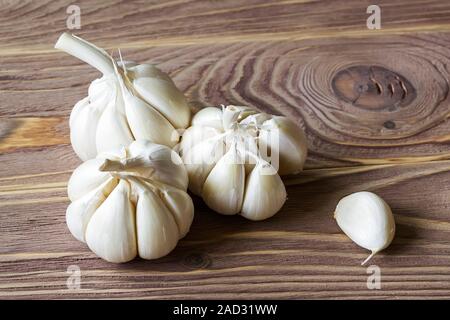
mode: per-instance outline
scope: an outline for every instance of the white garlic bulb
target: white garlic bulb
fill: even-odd
[[[55,48],[62,50],[86,62],[103,73],[102,77],[93,81],[89,88],[87,97],[81,100],[74,106],[70,118],[70,136],[73,149],[82,160],[87,160],[93,158],[99,153],[127,145],[136,139],[145,139],[155,143],[166,145],[172,147],[178,143],[179,135],[176,129],[184,129],[189,125],[190,117],[190,111],[183,93],[179,91],[169,76],[151,64],[137,64],[133,62],[119,62],[119,68],[116,67],[116,63],[105,51],[82,39],[67,33],[63,33],[55,44]]]
[[[358,192],[347,196],[340,200],[335,211],[334,216],[339,226],[350,239],[360,246],[371,251],[370,256],[361,264],[363,265],[373,257],[377,253],[386,248],[393,240],[395,233],[395,221],[391,210],[387,203],[382,198],[375,194],[370,192]]]
[[[307,152],[306,139],[301,129],[286,117],[266,114],[248,107],[234,106],[223,106],[222,109],[212,107],[204,108],[193,117],[192,126],[184,132],[179,150],[189,175],[189,189],[194,193],[202,197],[207,205],[217,212],[228,215],[239,214],[251,220],[261,220],[271,217],[280,210],[286,199],[286,191],[279,174],[285,174],[296,173],[302,170]]]
[[[155,259],[166,255],[174,249],[179,240],[187,234],[193,219],[194,209],[192,201],[187,192],[188,176],[179,156],[168,147],[143,140],[137,140],[128,147],[100,154],[94,159],[90,159],[79,166],[73,173],[68,184],[68,195],[72,202],[67,209],[66,218],[68,227],[75,238],[86,243],[92,251],[105,260],[118,263],[128,261],[138,256],[144,259]]]

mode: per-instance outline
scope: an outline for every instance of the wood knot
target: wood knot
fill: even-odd
[[[336,96],[340,99],[357,107],[369,110],[379,110],[386,109],[391,112],[395,111],[400,107],[410,104],[416,97],[416,90],[408,80],[399,74],[380,66],[352,66],[336,73],[332,80],[332,88]]]
[[[196,252],[192,252],[183,257],[183,265],[191,269],[202,269],[206,268],[211,264],[211,260],[209,256],[206,254]]]

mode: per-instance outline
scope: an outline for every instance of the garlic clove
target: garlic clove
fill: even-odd
[[[80,112],[87,106],[89,105],[89,97],[86,97],[76,103],[73,108],[70,114],[69,121],[69,125],[70,127],[74,125],[75,120]]]
[[[90,220],[86,229],[86,243],[93,252],[105,260],[117,263],[126,262],[132,260],[137,254],[137,243],[135,227],[135,219],[134,206],[129,198],[130,186],[126,180],[121,180],[115,188],[93,215]]]
[[[110,174],[107,172],[103,172],[99,171],[100,166],[102,165],[103,161],[102,159],[92,159],[83,163],[78,167],[74,171],[71,176],[68,182],[68,195],[70,200],[73,201],[79,199],[105,182],[111,178]]]
[[[145,64],[141,64],[130,67],[127,71],[130,75],[131,79],[144,78],[155,78],[157,79],[166,81],[173,84],[174,85],[173,81],[168,74],[167,74],[154,65],[143,63]]]
[[[190,196],[185,192],[179,189],[174,188],[170,188],[166,186],[162,191],[161,196],[165,204],[170,210],[177,224],[179,232],[179,238],[183,238],[188,232],[192,223],[194,215],[194,207],[193,202]]]
[[[247,177],[244,199],[242,207],[241,215],[248,219],[256,221],[266,219],[271,217],[279,211],[284,204],[287,196],[285,187],[280,177],[272,166],[266,162],[261,162],[255,166],[255,167]]]
[[[135,139],[143,139],[152,141],[154,143],[166,145],[173,148],[179,139],[179,135],[170,122],[160,113],[141,99],[131,94],[125,92],[124,95],[125,110],[129,125]]]
[[[93,158],[97,155],[97,151],[95,141],[97,127],[98,121],[101,115],[101,110],[94,108],[89,104],[89,97],[81,100],[75,105],[70,117],[70,139],[72,147],[78,157],[84,161]]]
[[[279,173],[280,175],[291,174],[296,174],[302,170],[307,154],[307,143],[306,138],[302,130],[296,124],[286,117],[278,116],[274,116],[273,118],[264,122],[259,135],[260,148],[268,148],[270,151],[272,160],[278,153]]]
[[[225,152],[225,145],[221,139],[208,139],[196,145],[182,156],[183,162],[187,171],[189,179],[189,190],[197,195],[201,195],[204,182],[217,162]]]
[[[97,125],[96,140],[96,144],[97,152],[100,153],[105,152],[127,146],[133,141],[135,140],[130,130],[129,129],[127,121],[124,115],[120,110],[121,104],[119,99],[116,100],[112,99],[102,114]]]
[[[174,249],[178,241],[179,237],[178,227],[171,213],[159,197],[150,190],[146,190],[139,193],[136,209],[136,225],[139,256],[144,259],[156,259],[166,255]]]
[[[387,203],[382,198],[375,194],[370,192],[358,192],[347,196],[340,200],[335,211],[334,216],[339,226],[348,237],[358,245],[371,251],[371,255],[361,264],[363,265],[377,253],[387,247],[393,240],[395,233],[395,221],[391,210]]]
[[[215,128],[211,127],[193,126],[184,131],[179,147],[179,152],[181,156],[188,150],[194,147],[198,144],[204,141],[215,137],[219,138],[220,131]]]
[[[85,234],[86,228],[93,214],[105,200],[117,184],[117,180],[112,178],[111,178],[97,188],[89,192],[79,199],[72,202],[68,207],[66,213],[66,219],[67,225],[73,236],[80,241],[85,242]]]
[[[134,87],[141,97],[169,120],[172,125],[176,128],[185,128],[189,125],[190,117],[190,110],[187,104],[187,102],[184,96],[173,83],[172,81],[166,81],[155,78],[145,77],[134,79],[133,83]]]
[[[206,107],[197,112],[194,116],[192,120],[192,126],[196,126],[211,127],[216,129],[220,131],[223,131],[222,117],[222,110],[218,108],[214,107]]]
[[[241,210],[244,194],[245,174],[245,170],[243,158],[235,147],[229,150],[216,164],[209,174],[203,186],[202,196],[206,204],[212,209],[220,213],[227,215],[231,215],[239,213]]]

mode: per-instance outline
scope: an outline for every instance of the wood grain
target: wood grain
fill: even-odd
[[[65,28],[67,1],[0,1],[0,258],[0,298],[192,298],[322,298],[343,299],[450,298],[450,106],[449,102],[450,30],[448,1],[379,1],[382,11],[382,30],[368,30],[365,25],[368,1],[154,1],[144,3],[116,0],[95,2],[81,1],[82,29],[76,33],[110,50],[119,46],[127,59],[158,64],[186,94],[193,109],[225,102],[250,105],[265,111],[287,115],[305,129],[310,151],[305,172],[285,178],[289,199],[280,213],[268,221],[253,223],[239,217],[226,217],[210,212],[199,198],[195,198],[196,216],[190,233],[168,257],[154,261],[137,260],[124,265],[113,265],[100,260],[71,236],[65,225],[66,184],[71,172],[80,162],[72,151],[69,140],[68,117],[75,102],[85,96],[89,83],[100,74],[73,58],[51,49],[57,37]],[[335,205],[342,196],[360,190],[374,191],[386,199],[393,209],[397,223],[397,235],[392,245],[371,261],[382,269],[382,290],[370,290],[366,288],[367,273],[360,263],[368,254],[341,234],[332,216]],[[78,264],[82,275],[81,290],[67,290],[67,267]]]

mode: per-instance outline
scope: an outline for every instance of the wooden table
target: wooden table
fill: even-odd
[[[268,112],[285,114],[293,119],[307,132],[309,147],[306,171],[285,179],[289,198],[281,212],[267,221],[254,223],[237,216],[228,217],[213,213],[196,197],[196,216],[190,233],[169,256],[155,261],[137,260],[120,266],[102,261],[71,236],[64,222],[67,203],[66,184],[72,170],[80,163],[69,144],[68,116],[75,102],[86,96],[89,83],[100,74],[93,68],[53,48],[56,39],[66,28],[66,9],[70,1],[3,1],[0,10],[0,298],[187,298],[198,299],[221,298],[379,298],[450,298],[450,109],[449,84],[450,62],[450,1],[376,1],[381,8],[381,30],[371,30],[366,27],[368,1],[212,1],[152,1],[145,5],[126,1],[80,1],[82,28],[75,33],[109,50],[120,48],[127,59],[155,63],[171,75],[195,108],[223,103],[249,105]],[[381,268],[381,290],[369,290],[366,284],[369,274],[360,264],[369,252],[357,246],[341,233],[332,216],[337,201],[346,194],[362,190],[370,190],[382,196],[392,207],[397,224],[397,234],[391,246],[370,261]],[[71,264],[81,269],[81,288],[69,290],[66,285]]]

